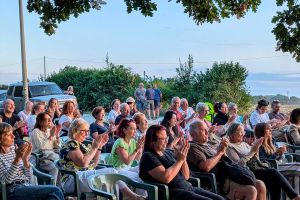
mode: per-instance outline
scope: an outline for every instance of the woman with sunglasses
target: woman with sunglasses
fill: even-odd
[[[33,146],[32,152],[41,154],[42,156],[39,160],[39,168],[40,168],[47,171],[50,175],[54,176],[54,180],[57,181],[58,175],[58,170],[55,165],[53,161],[59,159],[59,154],[57,154],[57,150],[59,150],[60,141],[59,137],[59,133],[61,128],[61,126],[54,126],[52,122],[52,118],[50,113],[46,112],[37,115],[35,127],[30,138]]]

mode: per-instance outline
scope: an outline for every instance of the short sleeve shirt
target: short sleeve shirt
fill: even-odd
[[[187,161],[191,170],[194,171],[199,171],[199,166],[201,163],[202,162],[212,157],[217,153],[215,149],[213,148],[208,144],[200,144],[195,142],[191,142],[190,148],[187,157]]]
[[[270,119],[268,113],[260,114],[259,114],[257,110],[253,112],[252,113],[250,117],[250,122],[252,126],[256,126],[256,124],[261,123],[266,123],[270,121]]]
[[[115,124],[115,120],[118,115],[119,115],[118,112],[112,109],[109,113],[107,118],[109,122],[110,121],[113,121]]]
[[[154,100],[155,91],[151,88],[149,88],[146,90],[146,94],[145,95],[147,100]]]
[[[108,164],[112,165],[116,168],[123,168],[129,166],[131,166],[132,162],[127,165],[121,161],[120,157],[119,156],[116,152],[117,147],[118,148],[122,148],[130,155],[135,151],[136,147],[136,143],[135,139],[131,139],[129,143],[129,144],[125,142],[126,141],[122,138],[118,138],[115,142],[112,148],[110,156],[108,162]]]
[[[135,95],[137,98],[137,100],[145,100],[145,97],[146,89],[142,88],[144,89],[137,88],[135,91]]]
[[[160,101],[161,99],[161,93],[160,89],[154,89],[154,100]]]
[[[94,122],[91,124],[90,125],[90,132],[91,134],[95,132],[98,132],[98,134],[101,134],[107,131],[109,127],[109,124],[105,123],[104,122],[103,126],[100,125]]]
[[[176,161],[174,154],[171,150],[167,150],[162,154],[164,155],[160,156],[151,152],[144,152],[141,158],[140,165],[140,170],[139,175],[142,180],[152,182],[159,182],[159,181],[153,178],[149,173],[151,170],[161,165],[166,169],[172,166]],[[167,184],[170,189],[188,189],[192,186],[185,179],[181,171],[179,171],[179,173],[175,176],[171,182]]]
[[[60,151],[60,160],[59,162],[62,167],[66,169],[78,171],[79,170],[90,170],[94,169],[94,166],[92,161],[87,168],[84,168],[77,165],[67,156],[69,152],[76,150],[79,150],[84,154],[88,153],[90,150],[88,147],[83,144],[78,142],[79,141],[71,140],[64,144]]]
[[[61,125],[62,125],[62,129],[66,131],[70,130],[69,129],[69,127],[64,126],[63,123],[68,122],[72,122],[73,119],[69,117],[66,115],[62,115],[60,118],[58,123]]]
[[[13,113],[11,117],[9,118],[5,116],[4,112],[1,112],[0,115],[1,119],[2,117],[2,122],[5,122],[11,125],[12,126],[14,126],[15,123],[21,120],[19,116]],[[25,142],[21,139],[20,134],[21,136],[21,132],[22,134],[21,128],[18,129],[13,132],[13,133],[15,137],[14,142],[15,140],[15,144],[20,145]]]

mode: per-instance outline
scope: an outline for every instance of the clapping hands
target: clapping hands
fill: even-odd
[[[188,151],[190,147],[190,146],[189,142],[185,139],[181,139],[182,141],[182,145],[180,146],[174,146],[175,154],[177,161],[186,161],[186,156],[187,158]]]

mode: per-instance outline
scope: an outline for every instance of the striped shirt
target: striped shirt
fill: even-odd
[[[32,173],[31,168],[32,167],[28,168],[24,167],[23,162],[24,161],[20,161],[19,164],[15,165],[16,164],[12,164],[16,156],[15,152],[15,148],[16,147],[12,146],[10,152],[5,154],[1,154],[0,152],[0,180],[1,178],[4,182],[9,184],[10,183],[17,181],[25,181],[30,182]]]

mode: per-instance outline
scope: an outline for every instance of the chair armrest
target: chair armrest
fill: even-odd
[[[158,193],[159,197],[163,200],[169,200],[169,190],[167,185],[159,183],[153,182],[143,182],[145,183],[157,186],[158,188]]]
[[[195,187],[201,188],[200,187],[201,183],[200,185],[200,179],[199,178],[191,177],[188,179],[188,183],[189,182]]]
[[[2,179],[1,181],[1,198],[2,200],[6,200],[7,199],[6,188],[6,184]]]
[[[217,194],[217,184],[215,174],[211,173],[201,172],[192,172],[192,176],[195,177],[200,178],[200,180],[203,179],[208,180],[210,184],[211,188],[211,191]]]
[[[108,164],[98,163],[98,165],[96,167],[97,170],[99,166],[100,168],[98,169],[105,168],[113,168],[113,166]]]
[[[117,200],[117,197],[113,194],[100,190],[97,189],[92,187],[91,189],[95,195],[102,197],[106,198],[104,199]]]
[[[54,185],[55,181],[53,177],[53,176],[50,175],[42,172],[38,170],[33,166],[31,166],[33,171],[33,176],[34,174],[37,178],[39,186],[40,185]]]
[[[293,162],[294,159],[292,154],[291,156],[291,153],[285,153],[284,156],[287,160],[289,162]]]
[[[285,153],[284,156],[285,154],[285,158],[287,158],[288,162],[300,162],[300,154],[296,153]],[[289,160],[289,157],[292,157],[292,161]]]

